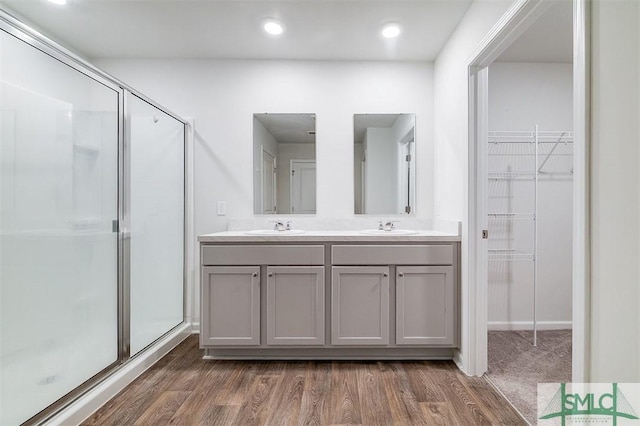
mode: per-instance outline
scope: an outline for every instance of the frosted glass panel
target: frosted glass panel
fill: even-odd
[[[112,232],[112,221],[117,218],[117,189],[118,93],[0,30],[0,387],[0,425],[21,424],[117,360],[117,234]]]
[[[131,355],[135,354],[183,321],[183,277],[184,143],[184,125],[180,122],[133,95],[130,102],[131,120],[130,124],[131,180],[131,331]]]

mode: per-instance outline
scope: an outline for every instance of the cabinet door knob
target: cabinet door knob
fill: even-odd
[[[401,272],[399,273],[398,274],[399,277],[403,277],[404,275],[405,274]]]
[[[273,273],[269,273],[268,276],[269,277],[273,277]]]
[[[252,275],[253,277],[257,277],[258,275],[257,271],[256,273],[255,271]]]
[[[383,277],[388,277],[388,273],[384,272],[386,273],[383,273]]]

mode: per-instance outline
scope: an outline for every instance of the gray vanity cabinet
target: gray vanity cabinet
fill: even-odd
[[[267,345],[324,345],[325,341],[324,315],[325,303],[325,275],[323,266],[268,266],[267,271]]]
[[[332,283],[332,345],[442,346],[455,346],[457,321],[457,290],[454,266],[456,253],[452,244],[428,244],[398,245],[333,245],[332,250],[333,278]],[[390,280],[390,272],[396,274]]]
[[[280,345],[299,346],[325,345],[325,302],[324,245],[285,245],[265,244],[261,245],[235,244],[222,245],[202,244],[201,249],[201,299],[201,347],[219,347],[276,346]]]
[[[453,266],[398,266],[396,272],[396,345],[451,345],[455,343],[456,291]]]
[[[225,267],[219,266],[204,266],[202,270],[202,291],[201,344],[205,346],[260,346],[260,268],[256,266]]]
[[[325,241],[324,237],[307,236],[306,240],[297,241],[291,237],[279,242],[257,240],[244,243],[232,241],[206,241],[201,243],[201,285],[200,342],[206,357],[218,358],[295,359],[367,359],[393,358],[406,359],[451,358],[458,344],[459,310],[459,246],[457,242],[361,241],[351,236],[339,241]]]
[[[358,266],[348,267],[334,266],[332,270],[331,341],[332,345],[389,345],[389,267],[383,266]]]

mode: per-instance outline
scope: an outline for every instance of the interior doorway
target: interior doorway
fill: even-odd
[[[538,383],[571,382],[572,286],[572,205],[573,177],[572,12],[571,3],[557,2],[544,13],[488,67],[487,112],[486,116],[488,133],[486,143],[487,185],[486,200],[488,240],[487,289],[488,366],[487,377],[512,403],[530,423],[535,424],[537,411],[536,400]]]
[[[315,160],[290,160],[290,167],[291,172],[290,181],[290,189],[291,187],[290,199],[291,213],[315,214],[316,210],[316,164]]]
[[[469,213],[468,217],[470,333],[472,374],[492,373],[492,367],[503,367],[516,359],[547,350],[553,358],[564,349],[568,362],[562,374],[555,374],[542,365],[538,372],[543,375],[530,379],[534,401],[537,382],[583,381],[587,379],[588,333],[588,264],[584,262],[588,239],[584,226],[587,209],[586,200],[586,94],[587,82],[585,26],[588,18],[584,0],[577,0],[572,3],[524,1],[514,6],[479,49],[469,67]],[[530,360],[511,369],[511,383],[517,391],[522,390],[527,366],[537,369]],[[490,345],[502,352],[503,365],[493,356]],[[572,332],[559,339],[548,336],[571,328]],[[550,340],[562,341],[565,349],[546,345]],[[524,416],[535,423],[536,406]],[[554,261],[561,261],[560,274],[553,266]],[[561,40],[554,40],[559,30],[565,29]],[[501,389],[512,402],[516,402],[507,389]],[[543,54],[559,54],[556,58],[541,58]],[[555,294],[560,284],[563,294]]]
[[[262,147],[262,180],[262,213],[267,214],[275,214],[277,210],[276,203],[277,196],[276,191],[276,171],[277,173],[276,157],[272,154]]]

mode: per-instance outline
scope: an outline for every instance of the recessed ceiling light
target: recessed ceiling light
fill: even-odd
[[[399,24],[395,23],[388,23],[383,26],[381,33],[383,37],[388,38],[393,38],[397,37],[400,33],[401,32]]]
[[[65,5],[67,2],[67,0],[48,0],[52,3],[58,5]]]
[[[279,21],[275,19],[268,19],[263,22],[263,29],[268,33],[272,35],[279,35],[283,33],[285,28],[283,24]]]

